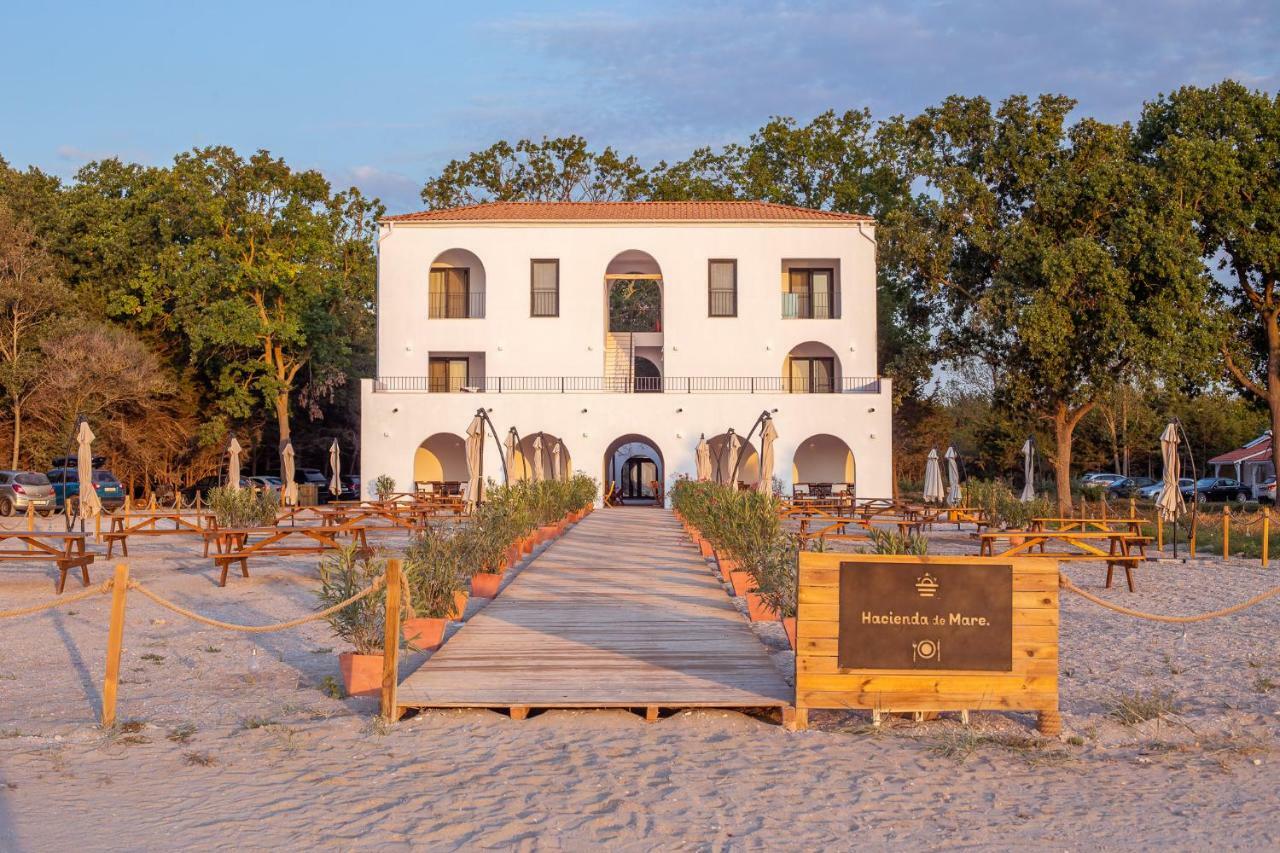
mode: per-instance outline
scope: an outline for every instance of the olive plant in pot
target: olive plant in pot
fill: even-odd
[[[404,640],[412,647],[421,650],[433,650],[440,645],[448,621],[460,619],[465,611],[467,602],[466,583],[457,533],[447,528],[428,528],[414,538],[405,553],[404,570],[409,589],[413,617],[405,620],[403,627]]]
[[[381,688],[385,623],[385,590],[380,589],[328,616],[327,620],[335,635],[354,646],[354,651],[339,653],[339,664],[347,696],[377,696]],[[383,558],[363,552],[353,544],[324,557],[319,566],[320,588],[316,593],[322,609],[327,609],[355,595],[385,576],[386,564]]]
[[[271,491],[219,486],[208,490],[207,504],[214,517],[214,521],[220,529],[232,529],[263,526],[274,526],[278,517],[279,505],[278,495]]]
[[[381,474],[374,479],[371,485],[374,493],[379,501],[386,502],[390,500],[396,489],[396,483],[393,478],[385,474]]]
[[[758,569],[760,580],[760,595],[769,609],[780,619],[790,645],[794,650],[796,643],[797,584],[798,559],[802,544],[800,538],[792,534],[784,534],[772,543]]]

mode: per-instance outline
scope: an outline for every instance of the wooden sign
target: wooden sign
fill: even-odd
[[[1037,711],[1042,732],[1053,734],[1061,730],[1058,709],[1058,600],[1057,561],[1041,558],[924,557],[801,552],[799,567],[796,674],[796,723],[803,727],[809,708],[862,708],[880,712],[925,712],[982,710]]]

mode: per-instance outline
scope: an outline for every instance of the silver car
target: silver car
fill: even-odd
[[[32,507],[42,515],[50,515],[56,510],[56,499],[53,487],[45,474],[31,471],[0,471],[0,515],[11,516],[18,512],[26,513],[28,507]]]

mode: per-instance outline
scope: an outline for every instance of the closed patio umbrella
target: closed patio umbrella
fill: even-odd
[[[514,426],[508,430],[504,447],[505,467],[509,477],[515,473],[516,457],[516,432]]]
[[[231,489],[238,489],[240,484],[240,459],[243,449],[236,437],[232,435],[227,447],[228,461],[228,469],[226,486]]]
[[[340,446],[336,438],[332,442],[329,451],[329,460],[331,471],[331,475],[329,484],[331,492],[335,498],[341,493],[341,485],[340,472],[341,468],[340,453]]]
[[[941,474],[937,449],[930,449],[927,459],[924,481],[924,502],[929,503],[942,503],[945,499],[945,494]]]
[[[951,506],[959,505],[961,499],[960,478],[958,464],[958,455],[953,447],[948,447],[945,456],[947,463],[947,472],[948,486],[946,496],[946,503]]]
[[[732,490],[737,490],[737,481],[736,470],[741,446],[741,442],[736,433],[730,428],[728,439],[728,445],[727,462],[725,471],[725,475]]]
[[[1029,502],[1035,499],[1034,480],[1034,465],[1035,449],[1033,440],[1029,437],[1021,448],[1024,456],[1024,486],[1019,499],[1024,502]]]
[[[709,447],[703,433],[696,447],[696,479],[699,481],[709,481],[712,477],[712,468]]]
[[[283,503],[287,506],[296,506],[298,502],[298,485],[295,481],[295,455],[291,440],[286,438],[280,445],[282,490]]]
[[[562,462],[562,448],[563,442],[557,440],[552,447],[552,466],[553,478],[557,480],[567,479],[564,476]]]
[[[77,432],[77,472],[79,487],[78,495],[79,513],[84,519],[95,518],[101,514],[102,506],[93,481],[93,459],[91,445],[95,437],[87,422],[82,420]]]
[[[481,485],[484,436],[484,422],[478,413],[473,419],[466,432],[466,454],[468,470],[468,477],[466,499],[470,505],[474,506],[479,503]]]
[[[1179,485],[1180,472],[1179,437],[1175,423],[1169,423],[1161,436],[1163,471],[1162,487],[1156,502],[1161,518],[1167,521],[1172,521],[1185,512],[1185,505]]]
[[[761,434],[761,444],[759,481],[756,488],[760,491],[767,493],[771,492],[774,463],[774,442],[778,436],[771,417],[765,421]]]
[[[533,444],[533,478],[535,482],[541,482],[544,478],[544,466],[543,444],[542,437],[539,435],[534,437]]]

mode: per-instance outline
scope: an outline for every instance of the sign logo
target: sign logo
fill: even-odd
[[[915,587],[920,597],[925,598],[931,598],[935,596],[939,587],[939,583],[935,577],[926,571],[923,575],[916,580]]]
[[[937,662],[941,660],[940,653],[940,644],[937,640],[925,639],[913,643],[913,661],[930,661]]]

